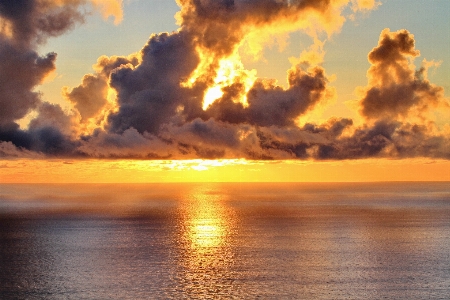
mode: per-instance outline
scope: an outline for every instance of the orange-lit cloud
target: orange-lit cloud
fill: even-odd
[[[369,118],[395,118],[399,116],[406,117],[412,113],[418,114],[437,106],[439,103],[446,102],[443,95],[443,88],[430,83],[427,78],[427,68],[431,66],[430,62],[426,63],[424,67],[416,71],[415,66],[412,62],[414,58],[420,55],[420,52],[414,48],[414,36],[405,30],[397,32],[391,32],[386,28],[381,34],[378,46],[369,53],[369,61],[372,65],[368,71],[369,85],[361,91],[363,97],[361,101],[361,114]]]
[[[106,19],[110,17],[110,16],[114,17],[114,24],[119,24],[123,19],[122,0],[91,0],[95,8],[99,10],[104,18]]]
[[[360,11],[367,12],[381,4],[377,1],[361,0],[297,1],[179,0],[180,11],[177,15],[179,30],[171,33],[152,34],[147,43],[139,52],[128,56],[99,57],[92,74],[85,75],[77,87],[64,89],[64,97],[72,106],[72,111],[63,111],[59,106],[42,103],[40,96],[34,89],[55,67],[56,53],[41,57],[36,53],[37,45],[49,37],[61,34],[84,20],[79,6],[90,3],[99,8],[105,17],[114,16],[117,23],[121,20],[121,1],[29,1],[30,7],[11,5],[0,11],[2,23],[0,64],[9,74],[0,76],[4,84],[0,88],[0,103],[5,109],[0,112],[0,143],[7,157],[28,156],[30,152],[49,157],[160,159],[231,159],[276,160],[284,159],[315,160],[424,157],[450,159],[450,141],[447,129],[435,125],[432,111],[438,107],[450,107],[442,88],[430,82],[427,76],[428,69],[437,66],[435,62],[424,60],[422,67],[417,68],[413,61],[421,54],[415,47],[414,35],[405,30],[391,32],[388,28],[382,31],[378,43],[368,55],[370,65],[367,86],[359,88],[358,110],[365,123],[357,126],[352,119],[335,117],[321,124],[309,120],[311,111],[336,99],[336,90],[332,85],[333,76],[328,75],[323,64],[326,59],[323,36],[330,37],[340,31],[347,20]],[[259,78],[255,70],[246,70],[241,60],[242,55],[255,55],[257,60],[265,46],[275,39],[282,45],[286,36],[295,31],[302,31],[311,37],[312,45],[290,60],[292,65],[286,72],[288,84],[285,88],[272,79]],[[38,112],[27,130],[21,130],[16,122],[32,110]],[[30,16],[47,21],[38,24],[23,19]]]
[[[91,134],[97,128],[104,128],[105,118],[112,112],[116,111],[117,107],[115,90],[109,86],[109,79],[112,71],[122,66],[126,66],[133,68],[139,63],[139,59],[137,55],[131,55],[128,57],[109,57],[103,56],[99,58],[97,62],[93,67],[95,74],[85,74],[80,85],[72,89],[65,87],[63,89],[63,94],[66,99],[73,104],[75,110],[80,116],[79,132],[82,134]]]

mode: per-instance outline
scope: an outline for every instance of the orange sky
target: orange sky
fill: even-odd
[[[450,181],[450,161],[425,159],[393,160],[384,159],[378,160],[372,159],[323,162],[299,161],[257,161],[235,160],[148,161],[132,160],[42,160],[19,159],[15,160],[0,160],[0,183],[113,183],[118,182],[127,183],[172,182],[340,182],[379,181]]]

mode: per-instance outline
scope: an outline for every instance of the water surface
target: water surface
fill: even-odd
[[[0,185],[0,299],[304,299],[448,299],[450,292],[450,183],[282,184],[231,184],[70,185]]]

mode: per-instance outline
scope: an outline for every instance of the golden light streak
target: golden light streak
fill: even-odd
[[[190,246],[198,251],[204,248],[210,248],[219,246],[222,242],[224,234],[224,227],[219,220],[213,218],[209,215],[202,215],[202,213],[208,209],[204,207],[200,206],[200,210],[199,215],[194,219],[190,225],[189,239],[190,239],[192,246]]]
[[[200,186],[193,190],[191,194],[186,197],[190,203],[186,206],[188,210],[184,215],[188,217],[185,221],[186,235],[190,245],[190,249],[193,250],[199,254],[205,251],[209,251],[213,248],[221,246],[225,241],[227,230],[227,221],[224,214],[221,210],[222,202],[223,200],[221,195],[213,195],[209,194],[207,188]]]
[[[227,194],[222,192],[223,187],[219,184],[196,184],[186,186],[180,185],[180,193],[181,205],[179,215],[179,238],[178,242],[180,254],[178,262],[178,267],[185,269],[189,275],[183,279],[183,283],[180,287],[188,298],[205,298],[201,295],[206,295],[206,291],[216,287],[210,284],[216,281],[217,274],[228,274],[226,278],[233,278],[231,266],[233,265],[234,257],[232,245],[233,241],[233,234],[236,230],[237,220],[231,209],[228,209],[225,202],[228,198]]]

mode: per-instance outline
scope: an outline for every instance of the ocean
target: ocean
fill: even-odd
[[[450,299],[450,182],[407,183],[202,183],[180,184],[0,184],[0,299]]]

